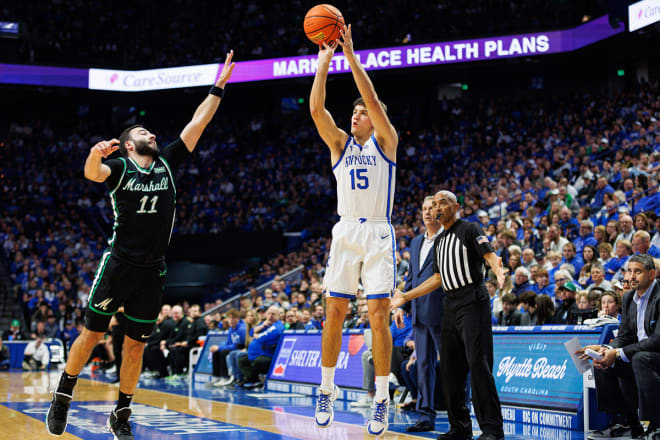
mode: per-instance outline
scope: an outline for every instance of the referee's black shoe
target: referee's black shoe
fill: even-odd
[[[409,426],[406,427],[406,432],[422,432],[433,431],[435,428],[433,424],[427,422],[419,421],[413,425]]]
[[[484,433],[476,440],[504,440],[504,435],[502,434]]]
[[[111,413],[107,423],[108,428],[114,435],[114,440],[134,440],[130,424],[128,420],[131,414],[131,410],[129,407],[125,407],[118,410],[114,409]]]
[[[72,397],[62,393],[54,392],[52,401],[46,417],[46,427],[48,432],[52,435],[62,435],[66,429],[67,423],[67,416]]]
[[[471,432],[460,432],[452,429],[446,433],[440,434],[437,438],[437,440],[472,440],[473,436]]]

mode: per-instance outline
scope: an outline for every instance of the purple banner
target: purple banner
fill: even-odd
[[[289,382],[313,384],[321,384],[321,346],[322,332],[305,333],[287,332],[282,337],[274,358],[268,379],[279,380]],[[361,360],[362,354],[366,347],[363,334],[359,333],[343,333],[342,338],[342,344],[338,358],[335,376],[335,383],[340,387],[362,388],[362,365]]]
[[[7,64],[0,64],[0,83],[51,86],[56,86],[80,88],[88,88],[89,69],[38,66]]]
[[[573,51],[623,32],[626,28],[622,23],[615,29],[611,28],[607,15],[571,29],[566,30],[477,39],[375,49],[357,51],[356,53],[366,70],[392,69],[533,56]],[[211,85],[223,65],[218,64],[133,71],[123,71],[103,69],[80,69],[0,64],[0,83],[74,87],[87,87],[91,89],[132,92]],[[239,62],[230,82],[234,83],[311,76],[315,74],[318,62],[317,54],[303,56]],[[329,73],[342,73],[351,71],[348,63],[342,54],[337,52],[330,65]]]
[[[541,55],[573,51],[623,32],[626,28],[622,23],[614,30],[609,24],[608,17],[604,16],[573,29],[567,30],[447,42],[356,51],[356,53],[366,70],[377,70],[457,63]],[[315,74],[318,62],[316,54],[298,57],[252,61],[239,63],[231,82],[239,82],[310,76]],[[329,73],[342,73],[351,71],[348,63],[340,52],[336,52],[329,69]]]

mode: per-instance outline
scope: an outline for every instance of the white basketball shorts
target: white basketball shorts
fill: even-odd
[[[386,218],[364,219],[341,217],[340,221],[332,228],[332,241],[324,279],[324,291],[327,296],[352,299],[356,294],[361,280],[367,299],[389,298],[395,287],[396,272],[395,255],[396,243],[393,227]]]

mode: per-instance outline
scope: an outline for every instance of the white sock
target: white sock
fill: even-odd
[[[335,367],[322,367],[322,380],[320,388],[324,393],[331,393],[334,389],[334,385]]]
[[[375,399],[377,401],[381,401],[389,399],[389,376],[375,376],[375,386],[376,390]]]

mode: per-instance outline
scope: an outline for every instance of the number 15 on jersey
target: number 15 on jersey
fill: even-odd
[[[350,169],[349,173],[351,177],[351,190],[360,189],[367,189],[369,185],[368,177],[365,174],[369,171],[365,168],[360,169]]]

